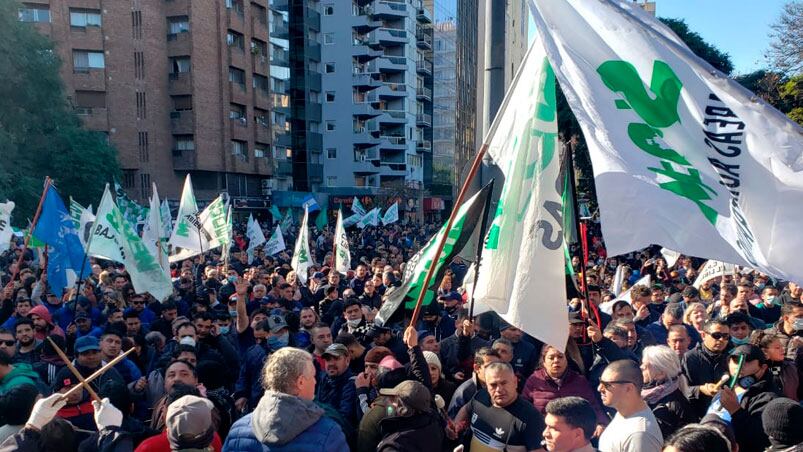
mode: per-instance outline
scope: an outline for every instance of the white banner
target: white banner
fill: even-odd
[[[713,279],[722,277],[727,274],[732,275],[736,273],[736,269],[735,265],[713,260],[708,260],[701,270],[693,285],[694,287],[699,289],[704,283]]]
[[[379,208],[374,208],[363,216],[361,220],[357,223],[357,227],[361,229],[365,228],[367,226],[377,226],[379,223]]]
[[[398,202],[396,202],[387,209],[383,217],[382,216],[382,221],[383,225],[391,224],[398,221],[399,219],[398,206]]]
[[[333,240],[335,245],[335,268],[337,272],[344,274],[349,270],[351,270],[351,261],[348,237],[343,222],[342,213],[339,209],[338,212],[336,222],[336,226]]]
[[[199,229],[200,225],[197,217],[198,209],[193,190],[190,175],[187,174],[177,215],[176,223],[169,241],[169,243],[175,247],[179,247],[200,252],[202,247]],[[171,263],[174,258],[171,257]]]
[[[286,249],[285,241],[284,241],[282,232],[280,227],[281,226],[277,224],[276,228],[270,238],[267,242],[264,247],[265,254],[268,256],[272,256]]]
[[[631,304],[631,296],[632,288],[639,285],[645,286],[649,288],[651,285],[651,277],[648,273],[647,275],[638,280],[636,283],[627,290],[619,295],[617,298],[608,302],[601,303],[599,306],[600,311],[604,312],[610,315],[612,314],[612,309],[613,305],[618,301],[622,300],[626,301]]]
[[[161,205],[156,184],[152,183],[152,197],[150,198],[149,209],[142,235],[142,241],[152,255],[157,257],[158,262],[165,272],[166,276],[170,279],[170,272],[169,259],[167,251],[167,243],[162,237],[164,229],[161,223],[162,219]]]
[[[157,299],[162,301],[173,293],[172,283],[159,264],[155,256],[151,253],[115,204],[107,184],[98,210],[88,254],[94,256],[123,263],[131,279],[134,289],[139,293],[148,292]]]
[[[668,270],[674,267],[678,260],[681,255],[681,253],[671,250],[667,248],[662,248],[660,251],[662,255],[666,261]]]
[[[611,291],[615,297],[621,293],[624,282],[625,264],[619,264],[616,269],[611,287]]]
[[[355,196],[352,201],[352,206],[351,208],[353,213],[357,214],[361,217],[365,216],[367,212],[357,197]]]
[[[252,214],[249,215],[246,232],[246,236],[249,240],[249,244],[247,249],[248,261],[250,265],[254,258],[254,250],[259,246],[265,243],[266,239],[262,230],[257,220],[254,219]]]
[[[15,206],[14,201],[8,201],[5,203],[0,203],[0,253],[1,253],[8,249],[13,233],[11,222],[11,213]]]
[[[291,267],[296,271],[298,279],[301,283],[306,284],[308,270],[314,263],[309,246],[309,233],[308,222],[309,212],[305,210],[294,251],[291,262]]]
[[[563,350],[568,337],[562,223],[562,198],[556,186],[560,186],[560,153],[558,149],[555,79],[540,40],[534,40],[507,95],[507,104],[499,111],[492,134],[487,138],[489,155],[505,174],[505,182],[481,256],[475,296],[475,300],[495,310],[503,319],[544,342]]]
[[[602,0],[530,0],[536,28],[544,43],[568,102],[583,129],[591,157],[607,252],[617,256],[655,243],[688,255],[702,256],[757,268],[777,277],[803,283],[803,269],[798,260],[803,251],[803,234],[798,233],[803,220],[803,134],[802,128],[696,56],[668,28],[634,2]]]

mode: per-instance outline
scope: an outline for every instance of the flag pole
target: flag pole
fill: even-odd
[[[32,223],[30,224],[29,231],[25,236],[23,244],[23,249],[21,254],[17,261],[16,269],[12,273],[9,285],[13,284],[14,281],[18,275],[20,267],[24,258],[25,252],[28,250],[29,244],[42,210],[44,201],[49,187],[52,183],[51,177],[46,176],[43,191],[38,204]],[[45,245],[45,251],[47,246]]]
[[[336,219],[335,228],[333,235],[333,257],[332,266],[336,272],[337,270],[337,239],[338,241],[337,232],[338,234],[337,228],[337,224],[342,220],[340,211],[338,211],[338,215]],[[323,231],[320,232],[323,234]]]
[[[93,222],[91,234],[88,239],[84,250],[84,254],[79,275],[77,279],[76,284],[75,298],[80,297],[80,290],[83,278],[84,278],[84,269],[86,265],[88,258],[88,254],[94,235],[94,224]],[[106,184],[106,190],[108,191],[109,186],[110,185]]]
[[[485,240],[485,236],[487,232],[487,222],[489,214],[492,196],[489,196],[486,201],[480,225],[479,226],[479,232],[476,250],[476,254],[474,274],[474,283],[472,287],[472,291],[469,306],[469,317],[473,322],[474,316],[475,298],[475,294],[477,286],[481,254],[484,247]],[[490,180],[490,192],[493,193],[494,178]]]

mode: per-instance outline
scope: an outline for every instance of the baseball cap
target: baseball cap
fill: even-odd
[[[212,410],[214,406],[210,400],[192,395],[186,395],[176,400],[168,406],[165,419],[167,436],[172,450],[191,448],[205,448],[211,444],[215,432],[212,422]]]
[[[283,329],[288,328],[288,326],[284,318],[280,315],[275,314],[268,317],[269,332],[275,333]]]
[[[421,412],[429,411],[431,403],[432,397],[429,391],[424,385],[417,381],[407,380],[400,383],[393,388],[380,389],[380,395],[391,396],[396,396],[407,406]]]
[[[349,354],[348,350],[344,344],[335,343],[328,346],[325,351],[322,355],[325,359],[328,354],[328,356],[339,357],[346,356]]]
[[[317,279],[319,280],[324,278],[324,274],[321,272],[314,272],[312,276],[313,279]]]
[[[585,320],[581,318],[580,313],[578,312],[569,312],[568,316],[570,324],[585,323]]]
[[[98,338],[88,335],[87,336],[83,336],[77,339],[74,346],[75,353],[83,353],[87,351],[94,350],[98,351],[100,350]]]
[[[373,339],[377,337],[378,335],[392,331],[388,328],[377,325],[373,325],[366,333],[366,337]]]
[[[729,355],[731,358],[735,358],[741,355],[745,355],[745,362],[754,361],[758,360],[762,364],[766,363],[766,358],[764,354],[759,347],[749,344],[743,344],[745,345],[740,345],[732,349]]]

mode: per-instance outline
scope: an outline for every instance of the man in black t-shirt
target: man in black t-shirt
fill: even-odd
[[[513,369],[508,363],[498,362],[487,365],[485,371],[486,389],[480,390],[469,403],[460,410],[454,422],[458,429],[470,427],[470,451],[475,452],[505,451],[509,452],[542,451],[542,436],[545,426],[543,417],[530,403],[517,394],[517,379]]]

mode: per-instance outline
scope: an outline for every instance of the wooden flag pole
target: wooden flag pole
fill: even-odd
[[[52,339],[49,336],[46,338],[51,345],[73,374],[79,381],[83,387],[87,390],[90,395],[94,400],[101,401],[101,399],[91,386],[87,383],[83,377],[79,372],[73,365],[71,361]]]
[[[132,347],[132,348],[122,354],[118,356],[85,379],[82,385],[75,386],[61,396],[66,399],[71,395],[79,390],[83,390],[84,387],[83,384],[87,385],[93,381],[104,373],[110,369],[129,354],[136,349]]]
[[[31,237],[33,236],[33,232],[40,216],[45,198],[49,187],[53,183],[49,176],[46,176],[43,191],[32,222],[29,228],[28,234],[25,235],[22,253],[18,259],[16,267],[12,273],[9,285],[11,285],[19,274],[19,270],[30,242]]]

